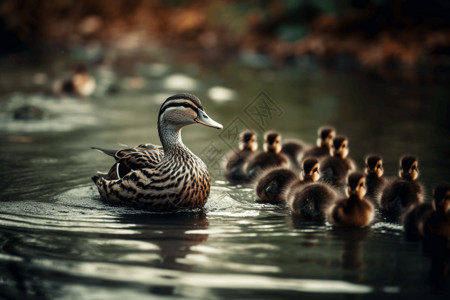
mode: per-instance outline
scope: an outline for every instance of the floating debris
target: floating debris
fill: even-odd
[[[28,144],[33,142],[33,139],[29,137],[25,136],[12,136],[8,138],[8,142],[15,143],[19,143]]]

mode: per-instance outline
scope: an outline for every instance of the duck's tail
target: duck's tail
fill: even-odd
[[[91,147],[91,149],[93,149],[108,155],[112,157],[116,157],[115,156],[117,152],[117,150],[106,149],[97,147]]]

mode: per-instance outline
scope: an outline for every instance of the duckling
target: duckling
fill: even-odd
[[[317,220],[324,219],[326,210],[337,197],[336,191],[330,186],[328,184],[317,182],[320,176],[319,171],[320,167],[318,159],[312,157],[304,160],[303,164],[302,181],[298,181],[292,184],[288,189],[286,193],[286,200],[292,212],[297,215],[310,220]]]
[[[400,166],[399,177],[388,184],[383,191],[380,200],[380,207],[382,211],[390,220],[397,221],[399,217],[413,206],[417,205],[423,202],[422,186],[417,180],[419,174],[418,165],[418,161],[416,157],[407,155],[401,157],[400,162]]]
[[[81,97],[86,97],[91,95],[95,91],[96,83],[95,79],[90,75],[87,72],[86,68],[83,66],[78,66],[70,77],[64,80],[56,81],[53,87],[54,92],[59,95],[64,94]]]
[[[300,160],[303,153],[306,148],[306,147],[305,143],[299,140],[295,139],[287,139],[282,142],[282,146],[281,153],[287,156],[289,160],[291,168],[298,173],[299,172],[301,171]]]
[[[226,158],[226,167],[225,165],[226,172],[225,176],[228,181],[235,184],[242,183],[246,183],[248,180],[243,168],[246,162],[251,155],[256,151],[258,146],[257,141],[257,137],[254,131],[248,130],[244,130],[240,135],[240,142],[238,151],[233,150],[229,152]]]
[[[316,182],[318,181],[320,177],[319,168],[319,161],[316,157],[312,157],[305,159],[302,163],[302,170],[300,173],[300,180],[297,181],[293,183],[294,184],[288,188],[295,188],[299,186],[303,186],[304,184]]]
[[[285,190],[286,191],[293,187],[301,186],[307,183],[317,181],[320,175],[318,173],[318,160],[314,158],[310,158],[303,162],[303,170],[300,177],[292,170],[285,167],[278,167],[265,171],[258,178],[256,182],[255,189],[258,196],[257,202],[262,203],[269,203],[274,204],[286,202]]]
[[[402,222],[406,239],[412,241],[420,239],[421,235],[419,228],[423,222],[424,218],[432,213],[433,209],[433,205],[430,203],[423,203],[413,207],[402,216]]]
[[[348,158],[349,149],[348,146],[348,139],[343,136],[336,136],[333,140],[333,148],[332,152],[333,156],[324,159],[321,163],[321,167],[320,172],[322,175],[321,180],[332,185],[336,186],[340,186],[344,185],[348,174],[355,169],[355,165],[352,159]]]
[[[334,128],[329,126],[323,126],[318,129],[318,134],[317,145],[307,150],[304,154],[303,159],[310,157],[322,158],[327,157],[331,155],[331,150],[334,138],[336,133]]]
[[[450,237],[450,186],[446,184],[441,184],[436,187],[434,193],[434,200],[432,204],[432,211],[429,215],[424,218],[423,224],[420,225],[419,229],[422,233],[425,238],[441,238],[447,240],[447,242]]]
[[[288,159],[285,155],[281,153],[281,137],[279,133],[274,131],[270,131],[265,133],[264,140],[265,140],[264,147],[264,151],[255,153],[249,158],[248,162],[244,168],[246,173],[250,180],[256,179],[261,172],[272,167],[283,166],[289,167],[289,163]]]
[[[210,174],[205,164],[183,144],[181,137],[181,129],[185,126],[197,123],[222,130],[222,125],[214,121],[206,114],[200,101],[196,96],[189,94],[177,94],[166,99],[160,109],[158,117],[158,131],[162,147],[163,155],[159,147],[151,146],[143,146],[141,150],[145,155],[136,160],[140,164],[130,164],[137,169],[131,169],[126,175],[121,174],[120,165],[125,164],[120,153],[114,155],[119,158],[119,169],[117,173],[118,179],[109,179],[105,177],[94,176],[92,179],[96,185],[102,198],[109,203],[124,204],[155,211],[169,211],[181,208],[202,208],[208,199],[210,190]],[[125,151],[124,153],[133,153],[133,151]]]
[[[380,196],[381,198],[381,193],[387,182],[383,175],[384,171],[383,166],[383,161],[380,155],[368,155],[365,159],[366,168],[365,169],[366,177],[365,175],[366,181],[366,186],[367,190],[366,194],[366,198],[370,199],[373,205],[377,206],[379,202]]]
[[[371,202],[364,198],[366,191],[365,177],[363,173],[359,172],[353,172],[348,176],[347,185],[347,198],[339,200],[331,206],[328,217],[330,222],[334,225],[352,227],[359,227],[368,226],[373,221],[375,213],[374,207]]]
[[[257,203],[265,203],[276,204],[285,203],[284,192],[285,190],[292,182],[300,180],[299,176],[292,170],[284,167],[276,167],[263,172],[256,180],[255,190],[258,197]]]

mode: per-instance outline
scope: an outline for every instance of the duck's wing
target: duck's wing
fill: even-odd
[[[122,153],[118,153],[122,156],[116,162],[124,165],[132,170],[136,170],[146,168],[155,168],[158,163],[160,162],[164,155],[164,151],[163,151],[162,147],[157,147],[150,149],[143,147],[138,146],[132,151],[126,151]]]
[[[92,148],[115,158],[116,162],[111,168],[106,176],[107,180],[119,179],[134,170],[146,168],[154,169],[164,156],[164,152],[162,147],[151,144],[142,144],[136,147],[118,150],[113,150],[95,147]]]

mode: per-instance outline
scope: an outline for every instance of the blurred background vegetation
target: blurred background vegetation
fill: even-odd
[[[256,66],[266,66],[268,60],[273,67],[282,67],[290,64],[295,58],[307,56],[333,67],[362,69],[384,77],[400,74],[407,77],[413,73],[426,80],[442,79],[446,81],[450,67],[450,1],[446,0],[297,0],[256,0],[252,1],[210,0],[113,0],[57,0],[51,1],[29,0],[5,0],[0,3],[0,59],[6,61],[18,53],[28,52],[45,54],[52,49],[68,49],[81,46],[106,48],[131,53],[135,51],[151,51],[156,48],[173,49],[185,56],[190,55],[196,60],[219,61],[231,56],[243,56]],[[104,52],[98,59],[108,59]]]

